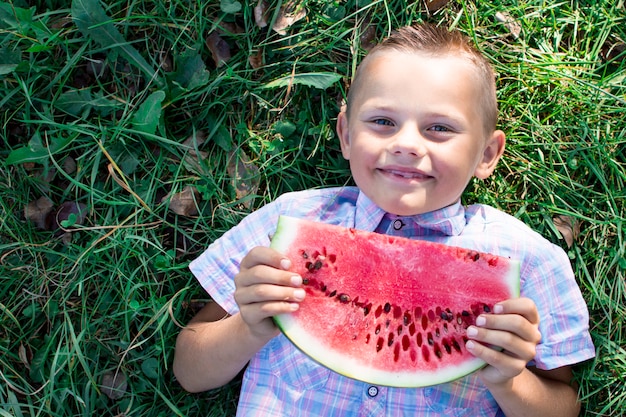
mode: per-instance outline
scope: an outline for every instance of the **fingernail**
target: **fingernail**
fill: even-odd
[[[287,270],[291,267],[291,261],[288,259],[283,259],[280,261],[280,265],[282,269]]]
[[[502,305],[498,304],[496,304],[493,309],[495,314],[498,314],[502,313],[504,309]]]
[[[297,303],[291,303],[290,306],[291,310],[294,311],[298,310],[299,308],[299,304]]]
[[[479,326],[484,326],[486,323],[486,318],[482,316],[478,316],[476,320],[476,325]]]
[[[299,301],[303,300],[305,296],[305,292],[303,289],[299,288],[297,289],[295,289],[293,293],[293,296],[295,300]]]
[[[297,275],[295,275],[291,277],[291,281],[292,285],[297,286],[298,286],[302,285],[302,281],[303,282],[301,277]]]
[[[471,340],[466,343],[466,348],[470,350],[471,350],[475,347],[475,343]]]
[[[469,326],[467,330],[467,336],[472,337],[476,336],[478,334],[478,330],[473,326]]]

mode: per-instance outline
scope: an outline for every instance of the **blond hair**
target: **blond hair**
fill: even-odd
[[[456,30],[450,31],[445,28],[435,26],[431,24],[417,24],[412,26],[406,26],[393,31],[391,35],[375,46],[358,67],[348,93],[347,104],[347,114],[350,115],[350,103],[360,86],[360,76],[368,58],[382,52],[392,50],[401,52],[425,54],[435,56],[453,55],[466,57],[473,64],[477,71],[478,78],[482,84],[482,95],[480,99],[483,116],[484,127],[486,132],[495,131],[498,115],[498,108],[496,95],[495,76],[491,63],[473,46],[468,37]]]

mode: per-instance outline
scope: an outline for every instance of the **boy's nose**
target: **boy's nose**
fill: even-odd
[[[425,139],[417,128],[413,127],[405,127],[397,132],[391,145],[391,152],[397,155],[405,155],[419,158],[424,156],[426,153]]]

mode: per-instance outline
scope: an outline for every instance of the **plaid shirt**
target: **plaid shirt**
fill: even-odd
[[[239,268],[239,262],[252,247],[269,245],[269,236],[274,232],[278,216],[282,214],[371,231],[433,241],[513,258],[521,261],[521,295],[535,300],[541,319],[540,330],[543,339],[537,347],[537,355],[531,364],[543,369],[552,369],[581,362],[594,356],[594,349],[588,330],[588,312],[574,277],[569,260],[563,250],[552,244],[511,216],[485,205],[462,206],[460,202],[436,211],[411,217],[400,217],[385,213],[354,187],[344,187],[288,193],[246,217],[239,225],[227,232],[190,265],[191,270],[215,301],[232,315],[239,311],[233,295],[235,289],[233,279]],[[475,374],[450,383],[419,389],[396,388],[377,386],[350,379],[326,369],[304,355],[281,335],[272,340],[253,357],[245,373],[237,414],[241,416],[325,416],[494,416],[503,415],[494,399]]]

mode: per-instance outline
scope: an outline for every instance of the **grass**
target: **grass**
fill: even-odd
[[[349,80],[371,33],[378,39],[402,24],[424,20],[456,27],[473,37],[497,69],[502,128],[507,132],[508,150],[498,170],[487,182],[471,182],[464,200],[491,204],[517,216],[568,253],[589,308],[598,358],[576,369],[585,416],[626,416],[625,232],[626,132],[626,15],[624,1],[510,1],[450,2],[439,11],[427,11],[423,2],[359,0],[334,1],[302,0],[308,14],[281,34],[254,23],[255,2],[174,0],[169,2],[127,1],[7,1],[0,7],[0,416],[155,415],[233,415],[239,381],[209,393],[189,396],[176,384],[171,369],[174,341],[180,327],[207,298],[186,268],[189,261],[250,211],[286,191],[350,183],[347,167],[340,154],[332,127]],[[232,55],[221,67],[214,62],[206,40],[216,29]],[[552,219],[565,215],[580,228],[569,247]],[[50,214],[44,217],[28,204],[49,198]],[[268,24],[278,19],[279,1],[268,1]],[[521,29],[518,37],[496,12],[506,13]],[[185,198],[181,192],[189,185],[194,191]]]

